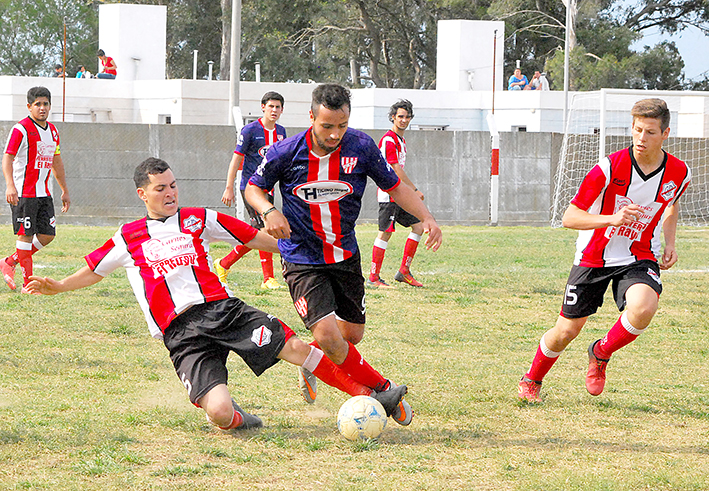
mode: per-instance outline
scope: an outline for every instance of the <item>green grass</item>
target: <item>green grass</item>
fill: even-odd
[[[385,375],[410,386],[409,400],[417,414],[411,427],[402,428],[390,421],[378,443],[353,444],[340,437],[335,426],[336,411],[347,396],[323,385],[314,406],[305,405],[298,391],[295,368],[282,362],[257,380],[237,357],[230,358],[230,389],[242,406],[264,418],[265,429],[230,435],[215,431],[189,402],[162,343],[152,339],[122,271],[90,288],[54,297],[27,296],[0,288],[0,490],[192,490],[235,489],[272,490],[639,490],[703,490],[709,488],[709,360],[707,312],[709,229],[682,228],[678,234],[679,264],[663,277],[665,288],[658,313],[649,330],[612,359],[606,393],[594,398],[584,391],[587,343],[601,336],[619,316],[610,297],[565,352],[545,381],[541,407],[517,404],[516,382],[528,367],[541,334],[554,323],[573,254],[575,232],[542,228],[444,227],[444,246],[436,253],[420,250],[412,269],[425,286],[422,290],[400,285],[393,291],[367,291],[368,328],[359,350]],[[84,265],[82,256],[100,245],[115,232],[112,228],[60,226],[57,240],[35,256],[36,274],[62,278]],[[285,291],[261,292],[258,256],[254,252],[241,260],[230,275],[230,285],[243,300],[278,316],[310,341]],[[382,276],[391,281],[400,260],[405,230],[391,238]],[[364,266],[367,270],[375,227],[358,226]],[[7,226],[0,235],[9,253],[14,240]],[[221,243],[211,251],[217,259],[229,251]]]

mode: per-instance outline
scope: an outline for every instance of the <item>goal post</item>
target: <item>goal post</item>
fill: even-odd
[[[692,182],[680,201],[680,225],[705,226],[709,224],[709,147],[709,93],[694,91],[658,91],[615,89],[603,89],[599,91],[574,93],[571,98],[558,167],[555,176],[551,215],[551,225],[559,228],[564,213],[586,173],[606,155],[629,146],[632,142],[631,129],[632,118],[630,112],[633,105],[639,100],[647,98],[660,98],[666,101],[671,113],[670,136],[663,146],[667,152],[686,162],[692,172]]]

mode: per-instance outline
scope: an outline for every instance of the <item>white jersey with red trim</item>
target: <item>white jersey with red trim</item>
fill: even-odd
[[[163,221],[145,218],[124,225],[101,247],[85,257],[88,266],[95,273],[104,277],[119,267],[124,267],[137,300],[144,313],[151,335],[160,339],[172,320],[191,306],[234,296],[226,285],[222,283],[212,269],[212,260],[209,254],[209,243],[223,240],[233,246],[249,242],[256,236],[257,230],[236,218],[204,208],[180,208],[176,214]]]
[[[46,197],[51,196],[49,182],[54,156],[60,154],[59,136],[55,126],[47,121],[47,128],[42,128],[32,118],[28,117],[14,125],[10,133],[4,152],[14,156],[13,163],[13,181],[18,193],[18,197],[25,198]]]
[[[587,267],[621,266],[645,259],[657,261],[661,254],[661,242],[662,218],[666,208],[676,203],[691,181],[691,171],[684,162],[665,152],[665,158],[659,168],[646,176],[633,157],[632,146],[603,158],[586,176],[571,204],[592,214],[612,215],[628,204],[638,204],[642,211],[636,222],[618,227],[612,226],[591,230],[580,230],[574,264]]]
[[[389,130],[380,140],[379,147],[383,157],[384,157],[388,164],[398,164],[403,168],[406,162],[406,155],[407,151],[405,139],[392,130]],[[389,194],[380,188],[378,188],[377,191],[378,202],[383,203],[392,202],[394,201]]]

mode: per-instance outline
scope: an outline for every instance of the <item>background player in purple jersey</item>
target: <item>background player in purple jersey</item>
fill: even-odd
[[[372,261],[367,286],[382,288],[392,288],[380,276],[381,269],[388,243],[397,223],[405,227],[410,227],[411,231],[405,243],[401,266],[393,279],[417,287],[423,287],[422,283],[414,278],[410,271],[410,266],[416,252],[423,233],[423,226],[418,218],[408,213],[395,203],[388,193],[378,188],[379,215],[378,220],[379,231],[373,246]],[[413,106],[409,100],[400,100],[390,107],[389,118],[393,124],[392,129],[383,135],[379,143],[379,147],[384,157],[404,183],[412,188],[423,201],[424,196],[409,178],[404,169],[407,153],[406,141],[403,136],[414,115]]]
[[[284,266],[284,275],[297,311],[315,338],[315,345],[320,347],[332,361],[358,381],[376,390],[386,389],[394,385],[366,362],[354,346],[363,338],[365,323],[364,284],[361,268],[361,260],[354,230],[361,207],[361,200],[369,176],[381,188],[390,193],[402,207],[420,219],[427,234],[426,246],[437,251],[442,239],[441,230],[419,196],[408,185],[401,186],[401,180],[383,158],[375,142],[363,132],[348,128],[351,107],[349,91],[338,84],[323,84],[313,91],[310,115],[312,127],[270,149],[265,160],[251,179],[245,193],[246,198],[263,217],[266,231],[278,240]],[[316,389],[308,373],[301,373],[301,386],[306,401],[314,401]],[[409,405],[400,404],[393,416],[398,423],[407,424],[412,420]],[[273,206],[266,196],[279,183],[283,204],[283,213]]]
[[[146,206],[147,217],[125,225],[101,247],[86,257],[87,266],[61,281],[34,276],[28,286],[32,291],[50,295],[91,286],[119,267],[124,267],[153,336],[164,341],[178,376],[187,390],[191,402],[205,411],[209,421],[224,430],[262,427],[261,419],[242,410],[232,398],[227,387],[227,359],[230,351],[237,353],[257,376],[282,359],[297,365],[303,365],[324,381],[352,395],[371,395],[391,412],[397,407],[405,391],[404,387],[394,391],[375,392],[354,380],[336,366],[319,350],[298,339],[290,328],[278,319],[247,305],[231,293],[210,269],[209,244],[216,241],[242,242],[253,248],[277,251],[276,240],[232,217],[202,208],[179,208],[177,182],[168,164],[160,159],[149,158],[136,168],[134,178],[138,195]]]
[[[264,94],[261,101],[261,106],[263,117],[243,127],[238,136],[236,148],[229,166],[225,190],[222,197],[222,202],[230,207],[234,202],[234,183],[238,170],[242,170],[240,185],[240,191],[252,226],[258,229],[263,228],[263,222],[260,216],[248,203],[243,197],[246,185],[265,155],[270,146],[286,137],[286,131],[284,127],[276,123],[284,110],[284,97],[278,93],[272,91]],[[215,269],[220,279],[226,283],[229,269],[251,249],[242,245],[234,248],[230,253],[215,264]],[[259,251],[263,276],[262,289],[277,289],[282,288],[274,277],[273,254],[266,251]],[[269,199],[273,204],[273,194],[269,194]]]
[[[518,396],[522,401],[541,402],[540,391],[543,379],[568,344],[579,335],[588,318],[602,305],[604,294],[611,282],[615,301],[619,309],[624,312],[603,338],[592,342],[588,347],[589,365],[586,377],[586,388],[591,395],[600,395],[605,387],[607,365],[611,354],[635,340],[648,326],[657,310],[662,286],[659,272],[673,266],[677,260],[675,241],[679,207],[678,200],[689,184],[692,175],[685,163],[665,152],[661,147],[670,134],[670,111],[662,99],[643,99],[632,107],[632,146],[606,157],[588,173],[563,217],[563,226],[579,230],[576,257],[567,282],[561,311],[555,326],[543,335],[531,366],[518,385]],[[661,229],[665,239],[665,251],[661,251],[660,234]]]
[[[32,87],[27,93],[27,105],[29,116],[16,124],[11,130],[2,160],[2,167],[6,185],[6,201],[10,204],[14,231],[17,236],[16,251],[4,259],[0,259],[0,270],[6,283],[10,289],[15,290],[16,286],[14,279],[16,266],[20,265],[23,276],[23,284],[22,293],[30,293],[25,287],[33,271],[33,254],[47,245],[54,239],[56,232],[54,205],[50,190],[49,182],[52,171],[61,190],[62,212],[68,212],[70,201],[63,161],[61,156],[58,133],[54,125],[47,120],[51,109],[51,93],[46,87]]]

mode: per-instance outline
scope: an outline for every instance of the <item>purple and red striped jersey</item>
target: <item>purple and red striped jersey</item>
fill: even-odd
[[[369,176],[382,189],[389,191],[400,185],[400,180],[389,164],[384,160],[374,140],[363,132],[348,128],[337,150],[321,158],[312,152],[313,145],[311,128],[270,148],[265,159],[249,182],[268,192],[278,183],[283,201],[283,213],[290,225],[291,235],[289,239],[280,239],[278,243],[283,260],[300,264],[332,264],[348,259],[359,251],[354,228],[361,209],[361,202]]]
[[[5,153],[14,156],[12,169],[13,181],[18,193],[18,197],[24,198],[47,197],[51,195],[49,183],[54,156],[60,155],[59,136],[55,126],[47,121],[47,128],[42,128],[32,118],[27,117],[13,126],[6,145]]]
[[[232,292],[219,279],[212,269],[212,260],[209,254],[209,244],[216,241],[225,241],[233,246],[249,242],[256,236],[257,230],[236,218],[204,208],[180,208],[176,214],[163,221],[144,218],[124,225],[102,246],[85,257],[88,267],[95,273],[104,277],[119,267],[124,267],[137,300],[145,316],[151,335],[160,339],[173,319],[192,306],[233,296]]]
[[[571,204],[592,214],[612,215],[628,204],[638,204],[643,210],[635,223],[617,227],[611,226],[593,230],[580,230],[577,242],[577,248],[574,264],[587,267],[621,266],[645,259],[657,261],[661,254],[661,243],[662,217],[667,207],[676,203],[691,181],[691,171],[684,162],[665,152],[665,158],[659,168],[649,174],[645,175],[636,162],[631,147],[614,153],[603,159],[587,174]]]
[[[407,151],[405,139],[396,134],[393,130],[389,130],[382,137],[379,143],[380,150],[383,156],[389,164],[398,164],[403,168],[406,162],[406,155]],[[384,203],[393,201],[389,194],[384,191],[379,187],[377,191],[378,201]]]
[[[260,119],[244,126],[240,132],[237,140],[237,144],[234,153],[244,156],[244,160],[242,166],[242,175],[240,183],[240,189],[244,190],[249,180],[261,163],[271,145],[286,138],[286,131],[284,127],[277,124],[273,130],[266,129]]]

